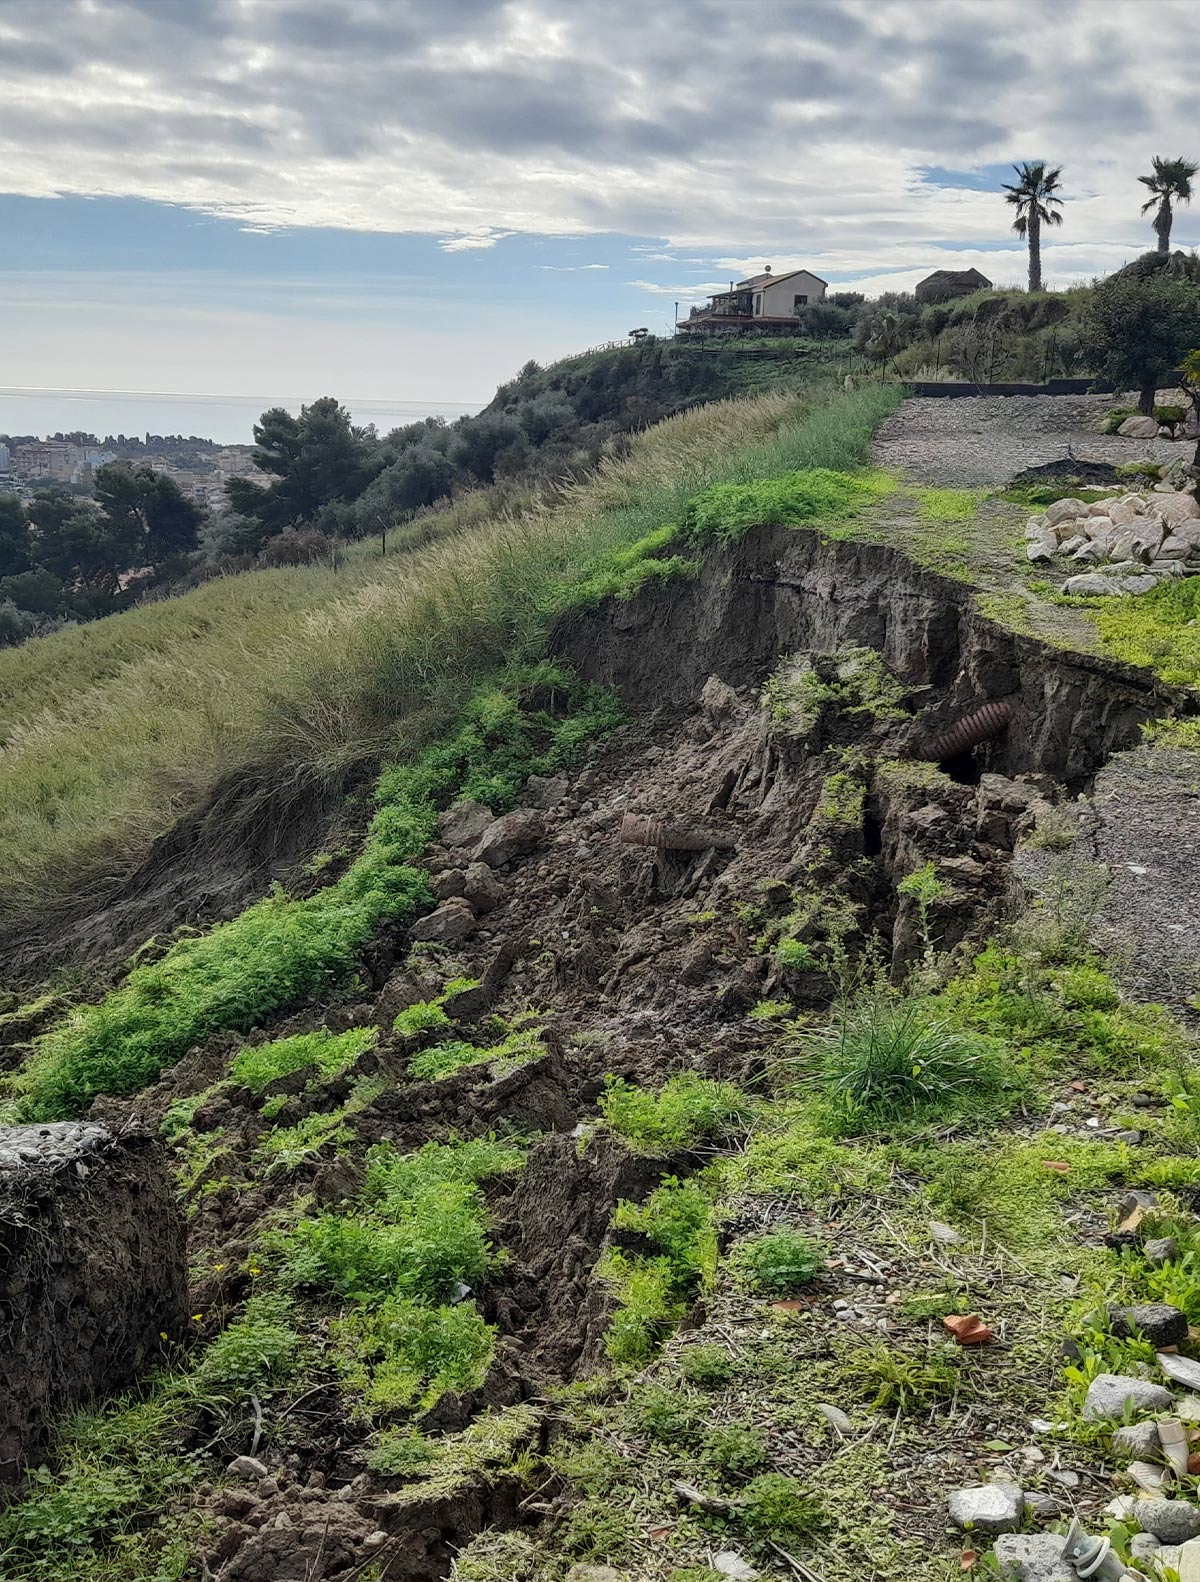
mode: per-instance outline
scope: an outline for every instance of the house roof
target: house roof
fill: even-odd
[[[784,282],[804,273],[824,286],[829,283],[811,271],[803,268],[777,275],[766,273],[738,282],[738,288],[754,290]]]

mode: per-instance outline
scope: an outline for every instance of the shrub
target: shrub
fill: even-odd
[[[416,1405],[427,1406],[448,1390],[460,1392],[480,1387],[492,1355],[495,1333],[470,1302],[449,1306],[432,1306],[404,1297],[391,1297],[374,1307],[356,1307],[332,1327],[342,1370],[349,1386],[362,1394],[370,1407],[380,1410],[399,1410]]]
[[[864,992],[842,1008],[832,1028],[805,1041],[800,1063],[809,1067],[806,1077],[823,1092],[840,1127],[898,1121],[998,1087],[1003,1077],[995,1045],[983,1036],[958,1031],[948,1022],[934,1001],[917,997],[902,999],[881,988]]]
[[[814,1279],[825,1267],[824,1254],[820,1248],[800,1232],[781,1227],[740,1244],[731,1258],[732,1267],[750,1288],[764,1294],[787,1295]]]
[[[642,1232],[651,1245],[666,1256],[681,1288],[699,1280],[710,1279],[715,1271],[717,1251],[716,1235],[712,1225],[712,1205],[709,1193],[696,1181],[683,1182],[668,1176],[641,1207],[621,1200],[613,1217],[614,1228]]]
[[[808,943],[794,939],[786,938],[780,940],[775,948],[775,959],[781,966],[795,970],[808,970],[814,966],[816,960],[813,949]]]
[[[262,564],[269,567],[282,567],[309,565],[331,558],[332,544],[323,533],[313,530],[286,530],[269,539],[261,551],[259,558]]]
[[[669,1079],[656,1095],[610,1075],[598,1105],[606,1124],[636,1149],[651,1153],[696,1146],[746,1123],[752,1111],[748,1099],[733,1085],[685,1073]]]

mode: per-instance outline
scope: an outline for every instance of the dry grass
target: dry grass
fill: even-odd
[[[186,595],[29,643],[0,657],[0,865],[8,878],[0,905],[0,925],[13,926],[40,906],[60,901],[104,873],[119,871],[224,775],[253,766],[275,778],[317,774],[388,756],[441,725],[466,691],[501,663],[538,649],[567,588],[611,551],[674,519],[691,493],[717,481],[745,481],[802,465],[854,466],[896,393],[876,388],[832,399],[774,394],[712,404],[662,423],[634,440],[627,455],[604,462],[595,475],[519,512],[480,522],[477,507],[460,521],[450,512],[441,540],[383,559],[360,550],[339,573],[323,567],[284,569],[225,579]]]

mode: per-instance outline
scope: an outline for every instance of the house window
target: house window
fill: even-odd
[[[800,308],[808,304],[808,294],[794,295],[793,308],[794,313]]]
[[[754,315],[761,315],[762,311],[762,298],[761,294],[755,294],[754,298],[753,311]]]

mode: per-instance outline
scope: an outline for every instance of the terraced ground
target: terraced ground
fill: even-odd
[[[1200,1114],[1191,1035],[1195,924],[1187,818],[1194,716],[1187,612],[1170,589],[1136,601],[1139,624],[1114,638],[1099,607],[1059,602],[1023,561],[1023,504],[910,476],[813,468],[722,479],[691,494],[662,532],[605,562],[547,624],[541,648],[490,675],[428,745],[401,756],[292,886],[207,931],[165,932],[108,991],[59,987],[0,1021],[16,1116],[136,1122],[160,1136],[190,1221],[190,1320],[134,1394],[63,1422],[53,1463],[0,1516],[0,1571],[20,1582],[302,1582],[455,1576],[461,1582],[714,1582],[717,1577],[936,1581],[995,1570],[987,1536],[949,1520],[947,1494],[999,1478],[1023,1489],[1022,1531],[1049,1540],[1075,1516],[1130,1555],[1138,1522],[1105,1511],[1126,1475],[1111,1423],[1083,1417],[1095,1377],[1158,1369],[1154,1348],[1106,1305],[1163,1300],[1200,1325]],[[1170,752],[1177,790],[1155,803],[1134,783]],[[944,1320],[976,1315],[991,1335],[961,1346]],[[957,728],[988,703],[1005,705],[983,736]],[[1161,676],[1105,651],[1145,643]],[[1170,1488],[1182,1516],[1194,1478]]]

